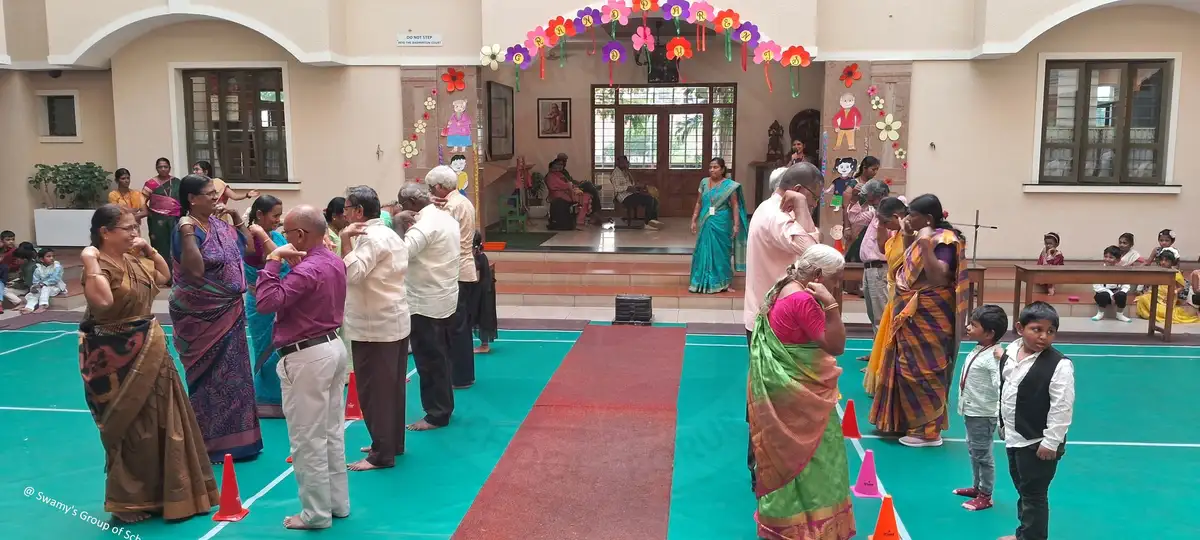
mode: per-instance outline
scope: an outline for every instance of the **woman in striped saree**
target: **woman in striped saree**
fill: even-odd
[[[173,233],[180,216],[179,189],[181,180],[171,175],[172,164],[166,157],[160,157],[156,162],[156,176],[147,180],[143,187],[143,194],[147,202],[147,220],[150,244],[167,258],[168,267],[174,267],[171,258]]]
[[[903,434],[899,443],[912,447],[941,446],[941,432],[948,428],[947,403],[949,384],[965,324],[968,279],[965,252],[966,243],[961,234],[947,222],[939,199],[930,193],[915,198],[910,204],[901,232],[905,246],[904,259],[896,274],[895,290],[891,338],[878,336],[886,342],[879,368],[878,386],[868,418],[882,433]]]
[[[785,276],[769,291],[751,337],[748,403],[752,448],[756,462],[757,536],[771,540],[848,540],[856,534],[849,484],[848,461],[836,406],[838,397],[837,381],[842,371],[834,358],[844,352],[846,339],[840,308],[822,282],[840,283],[844,259],[836,249],[820,244],[807,249],[798,261],[790,265]]]
[[[281,200],[271,195],[261,195],[256,198],[248,210],[244,221],[248,223],[253,249],[247,249],[243,258],[247,291],[245,297],[247,323],[250,335],[251,357],[257,411],[260,418],[283,418],[281,384],[276,372],[279,356],[272,345],[275,315],[257,312],[255,286],[259,271],[266,265],[266,257],[278,247],[287,243],[286,237],[277,230],[283,211]],[[281,278],[290,271],[290,265],[283,261],[280,273]]]
[[[689,290],[694,293],[711,294],[732,290],[734,271],[745,271],[748,222],[742,189],[739,183],[727,177],[728,171],[724,159],[717,157],[710,162],[710,175],[699,183],[699,194],[692,218],[692,232],[697,235],[691,268]]]
[[[210,460],[219,464],[228,453],[236,460],[255,457],[262,451],[263,445],[255,403],[254,385],[247,335],[244,295],[246,286],[242,260],[249,235],[240,216],[217,203],[219,194],[207,176],[189,175],[180,182],[180,204],[185,217],[177,224],[172,256],[175,260],[169,309],[174,328],[174,341],[181,362],[185,369],[190,399],[202,432]],[[229,214],[237,229],[219,218]]]
[[[880,203],[877,216],[879,223],[877,230],[879,237],[870,240],[880,242],[887,264],[887,303],[883,309],[877,332],[874,338],[868,364],[864,371],[864,389],[869,396],[873,396],[877,388],[881,363],[885,344],[890,341],[892,334],[892,320],[895,303],[895,277],[904,259],[903,235],[898,234],[907,210],[904,197],[887,197]]]

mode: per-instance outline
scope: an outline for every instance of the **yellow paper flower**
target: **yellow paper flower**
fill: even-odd
[[[425,101],[424,100],[424,105],[427,110],[434,110],[436,107],[436,100],[431,97],[427,97]]]
[[[893,114],[887,114],[883,121],[877,122],[876,127],[880,130],[879,137],[880,142],[890,140],[895,141],[899,139],[900,135],[899,130],[902,126],[902,122],[894,119]]]
[[[414,124],[414,133],[426,133],[427,122],[423,120],[417,120]]]
[[[408,140],[402,142],[401,150],[404,155],[406,159],[410,159],[415,156],[419,154],[417,143],[414,141]]]

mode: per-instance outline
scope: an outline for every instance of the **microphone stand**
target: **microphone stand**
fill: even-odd
[[[976,263],[976,259],[978,244],[978,237],[980,228],[995,230],[998,230],[998,227],[994,226],[980,224],[980,211],[976,209],[974,224],[968,224],[950,223],[953,225],[961,227],[972,227],[974,231],[972,243],[972,250],[971,263],[973,267]]]

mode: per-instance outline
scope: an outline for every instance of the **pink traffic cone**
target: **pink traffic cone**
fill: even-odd
[[[862,465],[855,485],[851,489],[852,493],[858,497],[863,498],[882,498],[883,496],[879,489],[877,478],[873,450],[866,450]]]

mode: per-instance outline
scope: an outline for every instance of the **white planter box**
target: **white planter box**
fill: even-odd
[[[42,247],[84,247],[90,245],[90,226],[94,209],[52,209],[40,208],[34,210],[35,226],[35,243]]]
[[[539,206],[528,206],[528,213],[527,217],[531,219],[544,219],[548,217],[548,213],[549,209],[548,205],[543,205]]]

